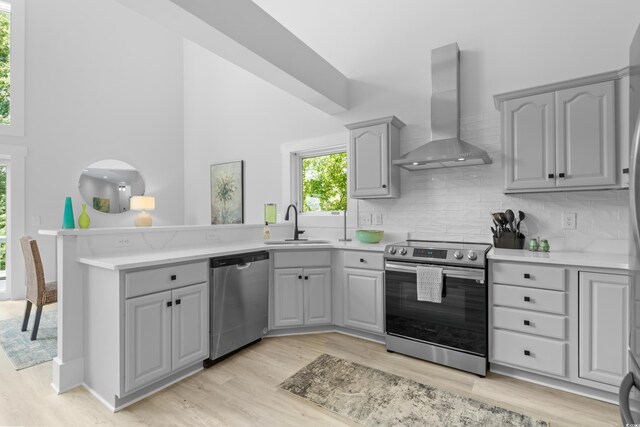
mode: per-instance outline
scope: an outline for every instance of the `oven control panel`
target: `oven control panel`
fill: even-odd
[[[467,265],[483,265],[485,262],[485,255],[487,248],[464,247],[452,248],[415,247],[415,246],[399,243],[385,247],[386,257],[390,259],[422,261],[431,261],[434,263],[458,264]]]

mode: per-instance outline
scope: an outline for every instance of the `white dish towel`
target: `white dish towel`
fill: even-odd
[[[417,300],[438,303],[442,303],[443,275],[443,268],[433,267],[417,266]]]

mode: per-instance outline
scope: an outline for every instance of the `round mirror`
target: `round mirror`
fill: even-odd
[[[145,189],[144,180],[138,171],[132,166],[122,161],[110,159],[95,162],[84,169],[79,180],[79,190],[82,197],[88,205],[101,212],[108,213],[118,213],[130,211],[130,197],[144,195]]]

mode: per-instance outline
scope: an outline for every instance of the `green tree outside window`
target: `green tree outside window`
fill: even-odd
[[[0,12],[0,124],[10,124],[10,14],[5,12]]]
[[[346,152],[332,154],[306,158],[302,158],[302,212],[342,211],[347,209],[347,157]]]

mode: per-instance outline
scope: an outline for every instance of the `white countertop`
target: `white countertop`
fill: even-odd
[[[491,260],[511,261],[562,265],[581,266],[599,268],[621,269],[628,270],[629,266],[628,254],[619,254],[588,252],[554,251],[548,252],[533,252],[526,250],[502,249],[492,248],[487,257]]]
[[[387,243],[365,244],[357,241],[347,242],[336,242],[316,244],[296,244],[268,245],[261,241],[233,243],[223,243],[207,246],[174,248],[156,251],[123,253],[114,255],[92,256],[83,256],[78,258],[79,263],[111,270],[121,270],[161,265],[166,263],[195,261],[208,258],[256,251],[273,250],[298,250],[331,249],[356,250],[380,252],[384,252],[384,248]]]

